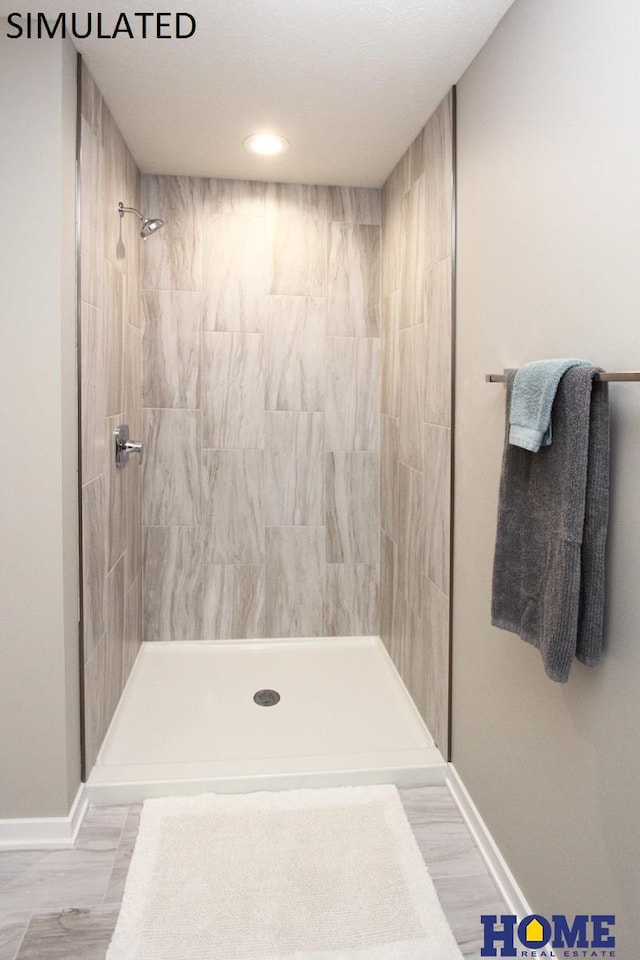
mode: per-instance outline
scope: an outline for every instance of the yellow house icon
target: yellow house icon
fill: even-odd
[[[544,938],[544,933],[542,925],[537,919],[534,918],[527,924],[525,934],[527,943],[536,942],[543,942]]]

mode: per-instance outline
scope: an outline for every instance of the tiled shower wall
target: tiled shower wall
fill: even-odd
[[[452,93],[443,102],[393,170],[382,191],[382,241],[381,568],[381,636],[438,746],[446,756],[448,748],[450,479],[452,371]]]
[[[83,578],[84,691],[85,763],[91,769],[137,653],[141,635],[142,585],[141,516],[141,471],[134,456],[124,472],[115,469],[113,432],[119,423],[128,422],[135,440],[142,432],[141,399],[140,248],[139,221],[130,215],[120,220],[116,204],[139,206],[139,172],[91,76],[83,65],[81,75],[80,184],[80,237],[81,451]]]
[[[379,512],[379,287],[380,191],[373,190],[145,176],[142,185],[144,211],[167,221],[164,229],[145,244],[143,270],[144,562],[144,634],[147,641],[378,634]]]

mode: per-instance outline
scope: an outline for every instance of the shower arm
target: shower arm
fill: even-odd
[[[140,220],[144,222],[147,218],[144,217],[136,208],[124,206],[122,202],[119,202],[118,206],[118,210],[121,217],[123,217],[126,212],[131,212],[137,215]]]

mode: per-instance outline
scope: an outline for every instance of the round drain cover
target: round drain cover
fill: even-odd
[[[277,691],[269,689],[263,689],[255,692],[253,699],[255,703],[261,706],[271,706],[277,704],[280,700],[280,695]]]

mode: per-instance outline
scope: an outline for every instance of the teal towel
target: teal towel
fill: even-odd
[[[591,365],[589,361],[577,359],[550,359],[530,362],[519,368],[515,374],[509,420],[509,443],[537,453],[541,445],[548,446],[552,443],[551,411],[557,388],[561,378],[568,369],[575,366]]]

